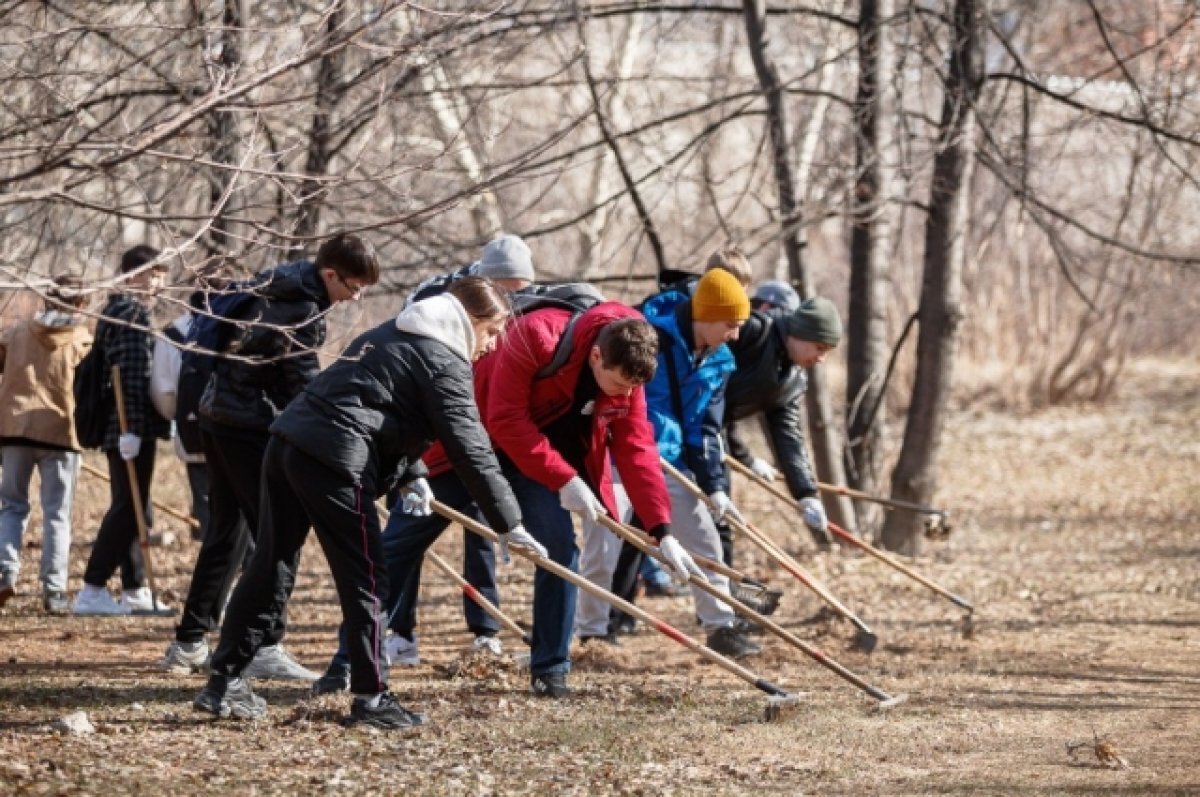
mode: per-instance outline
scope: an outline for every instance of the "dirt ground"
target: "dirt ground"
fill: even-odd
[[[772,637],[750,668],[806,696],[792,716],[763,723],[763,694],[648,630],[629,638],[620,654],[575,663],[576,698],[559,704],[529,697],[526,677],[508,665],[483,668],[451,680],[444,671],[468,645],[454,589],[441,575],[427,571],[421,627],[423,666],[395,673],[392,689],[431,720],[419,733],[388,733],[343,728],[347,697],[310,698],[302,685],[259,684],[271,707],[269,720],[250,724],[210,721],[189,708],[203,679],[165,675],[154,668],[173,630],[170,619],[46,617],[35,585],[41,531],[27,533],[20,593],[0,615],[0,794],[728,794],[1200,794],[1200,364],[1143,363],[1130,371],[1119,397],[1105,407],[1066,407],[1021,417],[968,410],[956,413],[946,434],[939,504],[953,511],[955,530],[949,541],[929,545],[917,568],[977,604],[975,635],[965,639],[958,609],[895,572],[847,551],[813,555],[784,509],[739,487],[748,511],[872,625],[882,641],[872,656],[849,649],[853,628],[817,618],[818,601],[741,545],[740,565],[787,588],[780,621],[882,689],[910,697],[890,713],[873,712],[874,701]],[[331,649],[338,612],[321,553],[310,543],[291,612],[288,646],[309,666],[321,669]],[[77,588],[95,526],[105,507],[105,485],[85,475],[79,489],[71,587]],[[160,528],[173,528],[184,541],[154,551],[161,580],[177,601],[187,584],[197,545],[160,513]],[[523,621],[529,614],[530,570],[520,563],[502,572],[508,611]],[[181,466],[164,449],[154,495],[174,507],[185,505]],[[643,604],[689,632],[695,630],[688,598],[643,600]],[[58,717],[85,710],[97,732],[77,737],[54,729]],[[442,554],[457,559],[457,530],[438,543]]]

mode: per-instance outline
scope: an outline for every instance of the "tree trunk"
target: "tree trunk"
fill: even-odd
[[[889,270],[892,225],[890,203],[893,186],[892,148],[890,144],[894,106],[891,82],[894,66],[891,43],[883,24],[892,16],[892,0],[862,0],[859,24],[859,83],[855,110],[856,132],[856,179],[851,200],[850,285],[847,352],[847,462],[850,485],[864,492],[878,493],[884,420],[883,377],[889,354],[887,335],[887,304],[890,285]],[[855,508],[861,534],[873,536],[882,517],[879,505],[860,501]]]
[[[238,126],[236,113],[228,108],[217,108],[208,116],[207,123],[209,134],[213,142],[212,155],[214,162],[231,167],[212,169],[209,181],[209,206],[211,217],[208,233],[202,244],[210,255],[228,253],[231,247],[228,192],[234,178],[233,164],[237,161]],[[239,39],[243,23],[241,0],[226,0],[223,9],[221,26],[216,34],[206,39],[204,57],[209,64],[214,83],[224,87],[236,78],[241,62]]]
[[[955,0],[950,58],[940,130],[941,148],[935,159],[926,232],[923,279],[919,310],[918,364],[900,457],[892,475],[892,498],[932,505],[936,484],[936,465],[951,387],[961,314],[961,277],[968,218],[968,189],[974,158],[975,109],[983,78],[982,62],[983,30],[986,0]],[[913,513],[893,512],[886,517],[881,540],[886,548],[913,554],[920,552],[922,519]]]
[[[305,170],[306,175],[318,178],[327,174],[331,157],[332,117],[340,99],[340,86],[344,48],[321,57],[318,64],[315,107],[311,122]],[[320,226],[320,213],[325,191],[321,179],[303,180],[294,235],[299,239],[293,249],[297,252],[310,248],[310,242],[302,239],[316,236]],[[331,43],[338,35],[343,19],[343,7],[336,3],[329,11],[326,23],[326,40]]]
[[[804,245],[801,228],[801,215],[789,154],[790,149],[782,88],[777,69],[767,52],[765,0],[742,0],[750,52],[761,90],[767,104],[768,127],[772,145],[772,155],[781,221],[781,240],[791,279],[803,296],[812,296],[812,280],[805,267],[801,251]],[[820,369],[810,369],[807,396],[807,410],[814,461],[818,477],[827,482],[844,485],[845,480],[839,435],[834,425],[829,385]],[[853,508],[847,499],[831,497],[825,502],[830,519],[847,528],[855,528]]]

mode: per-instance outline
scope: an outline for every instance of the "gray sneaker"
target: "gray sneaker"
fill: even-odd
[[[243,678],[229,678],[215,674],[210,676],[208,683],[193,701],[193,708],[198,711],[206,712],[220,718],[231,718],[245,720],[256,720],[265,717],[267,713],[266,701],[253,693],[247,681]]]
[[[172,641],[166,651],[160,665],[160,669],[169,672],[179,674],[189,674],[207,672],[211,652],[206,640],[191,643]]]
[[[243,672],[243,677],[267,680],[290,680],[315,681],[320,678],[320,674],[302,665],[280,644],[260,648],[253,659]]]

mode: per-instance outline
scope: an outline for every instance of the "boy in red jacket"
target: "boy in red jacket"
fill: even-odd
[[[603,302],[581,315],[572,327],[570,356],[554,374],[538,374],[551,362],[569,324],[572,313],[557,309],[538,310],[513,321],[494,351],[475,365],[476,394],[482,417],[535,542],[553,560],[576,571],[578,558],[571,512],[593,521],[600,513],[613,513],[616,507],[608,468],[609,456],[623,476],[631,502],[644,527],[657,539],[680,578],[699,569],[670,533],[670,507],[642,387],[655,373],[658,335],[635,310],[615,302]],[[393,512],[383,535],[393,593],[410,577],[424,553],[448,524],[443,518],[425,514],[433,497],[458,509],[471,508],[471,499],[453,473],[448,471],[436,446],[425,457],[433,475],[412,485],[402,511]],[[555,576],[540,570],[535,576],[533,642],[530,665],[532,690],[536,695],[559,698],[570,694],[566,681],[577,588]],[[414,616],[393,616],[389,653],[400,658],[415,653]]]

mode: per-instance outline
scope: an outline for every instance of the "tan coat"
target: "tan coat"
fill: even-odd
[[[48,326],[35,319],[19,324],[11,329],[0,343],[0,369],[4,370],[0,384],[0,438],[21,438],[77,450],[79,446],[74,427],[74,403],[73,385],[75,369],[91,347],[92,337],[84,325]]]

